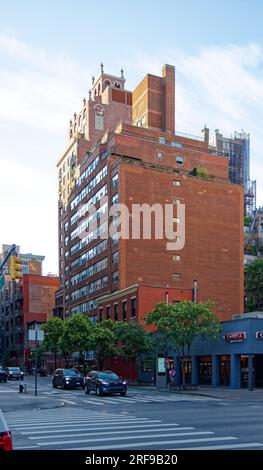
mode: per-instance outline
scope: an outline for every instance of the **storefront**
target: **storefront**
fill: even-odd
[[[235,388],[247,388],[251,390],[256,387],[263,388],[263,312],[252,312],[247,314],[237,316],[237,319],[225,322],[222,322],[222,330],[219,340],[215,342],[196,339],[191,346],[190,353],[190,357],[184,358],[184,368],[187,367],[188,377],[192,384],[218,387],[219,386]],[[175,354],[174,361],[178,369],[178,381],[181,381],[180,366],[178,359]]]

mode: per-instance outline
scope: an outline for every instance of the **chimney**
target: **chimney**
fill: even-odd
[[[209,130],[206,126],[205,124],[204,127],[201,131],[201,134],[203,138],[204,142],[208,143],[209,145]]]
[[[162,101],[163,128],[164,132],[170,133],[170,134],[174,135],[175,131],[175,67],[170,65],[165,64],[162,70],[162,88],[163,92]]]

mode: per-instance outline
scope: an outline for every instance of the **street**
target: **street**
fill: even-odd
[[[38,377],[38,397],[34,397],[34,377],[26,377],[27,394],[18,393],[20,381],[14,381],[0,384],[0,405],[12,430],[15,449],[43,450],[52,449],[91,449],[95,450],[110,449],[161,449],[207,450],[212,449],[263,449],[263,429],[262,425],[263,409],[263,401],[253,401],[253,394],[250,400],[224,400],[195,395],[158,391],[153,388],[130,387],[126,398],[118,395],[101,397],[94,394],[86,395],[83,390],[53,390],[50,377]]]

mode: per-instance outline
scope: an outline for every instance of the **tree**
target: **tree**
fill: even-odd
[[[63,321],[59,318],[51,318],[49,321],[42,326],[42,330],[44,331],[44,336],[43,349],[47,352],[51,352],[54,354],[55,370],[57,367],[57,354],[59,353],[60,347],[59,342],[63,332],[64,325]]]
[[[122,352],[118,346],[118,340],[116,328],[116,323],[109,319],[96,324],[95,325],[92,334],[92,338],[91,338],[93,346],[96,352],[96,357],[99,370],[102,370],[104,361],[107,357],[120,356]]]
[[[143,352],[147,352],[151,350],[152,346],[149,335],[142,326],[137,323],[123,322],[120,321],[115,323],[116,327],[115,325],[117,339],[120,343],[121,347],[121,356],[127,361],[136,358],[138,354]]]
[[[245,307],[246,311],[263,310],[263,260],[258,259],[251,263],[245,266]]]
[[[157,329],[157,338],[162,346],[166,344],[168,349],[174,347],[177,353],[181,368],[183,387],[185,384],[185,373],[183,365],[183,356],[190,354],[190,347],[194,340],[199,336],[205,339],[218,339],[221,328],[219,321],[211,309],[215,304],[210,301],[202,303],[195,303],[187,301],[167,305],[165,302],[158,303],[152,312],[148,314],[146,321],[147,325],[154,325]]]
[[[64,356],[66,363],[66,365],[68,368],[70,355],[74,352],[79,352],[82,362],[83,362],[85,352],[91,350],[93,346],[92,340],[94,325],[89,319],[89,318],[81,314],[77,314],[64,321],[64,326],[62,334],[59,341],[59,346]]]

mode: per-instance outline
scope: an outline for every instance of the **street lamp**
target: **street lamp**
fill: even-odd
[[[193,281],[193,299],[194,303],[197,303],[197,296],[198,282],[195,278]]]

